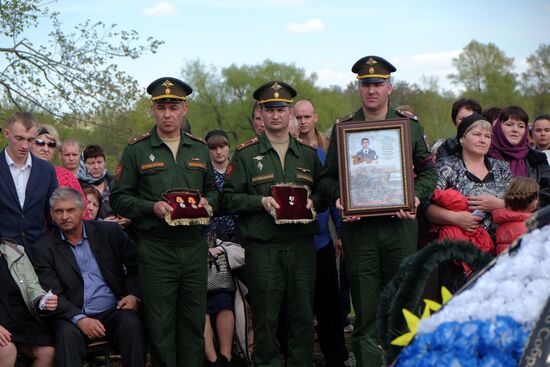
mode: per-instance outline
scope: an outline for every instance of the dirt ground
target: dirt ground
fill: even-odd
[[[314,367],[324,367],[325,365],[319,346],[315,338],[314,351]],[[94,357],[85,367],[95,367],[104,366],[104,359],[101,357]],[[122,367],[120,356],[113,356],[111,360],[112,362],[112,367]],[[351,338],[351,333],[345,333],[346,345],[349,352],[351,352]],[[243,361],[239,361],[238,358],[234,358],[233,363],[233,367],[246,367],[246,365]],[[355,367],[355,361],[352,353],[350,353],[350,357],[346,365],[349,367]],[[147,367],[151,366],[151,362],[147,362]]]

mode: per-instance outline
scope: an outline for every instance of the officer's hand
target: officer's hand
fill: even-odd
[[[137,311],[137,310],[139,306],[139,302],[137,298],[133,295],[127,295],[120,300],[117,305],[117,309],[120,309]]]
[[[354,222],[359,220],[362,218],[355,216],[349,216],[345,217],[344,214],[344,208],[341,204],[341,201],[339,197],[336,201],[335,206],[340,212],[342,219],[343,222]]]
[[[266,197],[262,197],[261,202],[265,210],[269,213],[273,212],[271,211],[277,209],[281,208],[280,207],[279,205],[272,196],[268,196]]]
[[[208,200],[205,198],[203,197],[202,196],[198,205],[198,208],[201,208],[207,205],[208,205]]]
[[[313,208],[313,202],[312,200],[308,198],[307,200],[306,209],[308,209],[308,210]]]
[[[2,326],[0,324],[0,346],[6,346],[10,341],[11,343],[11,336],[12,334],[6,329]]]
[[[168,212],[174,211],[173,210],[173,209],[167,202],[163,201],[159,201],[154,204],[154,208],[153,209],[156,216],[161,219],[164,219],[164,215]]]
[[[105,336],[106,332],[105,328],[99,320],[88,317],[81,318],[83,319],[78,320],[76,325],[87,338],[92,339],[97,339]]]
[[[395,214],[398,218],[403,219],[411,219],[411,220],[416,218],[416,212],[414,212],[414,213],[402,210],[401,210]],[[420,201],[416,196],[415,199],[415,208],[418,208]]]

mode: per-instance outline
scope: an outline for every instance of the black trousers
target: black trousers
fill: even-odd
[[[348,357],[348,353],[345,345],[344,332],[342,326],[342,310],[338,276],[336,265],[335,250],[332,242],[326,246],[316,251],[316,275],[314,299],[314,305],[317,322],[317,328],[316,328],[319,344],[324,357],[326,366],[329,367],[343,366]]]
[[[133,367],[144,367],[146,359],[146,348],[143,331],[143,325],[136,312],[128,310],[118,310],[113,308],[92,317],[98,319],[105,327],[107,340],[118,349],[122,357],[124,366]],[[54,366],[59,367],[80,367],[85,357],[86,345],[91,342],[70,320],[53,320],[53,327],[56,335],[55,348]]]

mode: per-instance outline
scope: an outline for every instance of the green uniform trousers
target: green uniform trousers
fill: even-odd
[[[255,366],[283,367],[284,363],[282,359],[276,336],[279,316],[283,299],[287,302],[287,329],[288,352],[287,367],[312,366],[313,360],[313,302],[315,263],[315,245],[312,237],[311,240],[298,241],[285,245],[259,244],[248,244],[246,250],[246,269],[253,313],[254,339],[253,361]]]
[[[352,338],[352,345],[357,367],[379,367],[382,362],[382,355],[378,336],[377,319],[377,310],[380,294],[384,286],[388,284],[396,273],[403,259],[415,253],[417,243],[418,229],[416,220],[405,220],[387,217],[373,217],[354,222],[343,223],[342,230],[342,237],[344,252],[348,267],[348,273],[352,300],[356,316]]]
[[[173,245],[142,239],[139,246],[139,267],[144,306],[145,318],[150,343],[153,366],[158,367],[180,367],[185,366],[202,367],[204,359],[204,330],[206,306],[207,250],[207,244],[205,240],[192,245]]]

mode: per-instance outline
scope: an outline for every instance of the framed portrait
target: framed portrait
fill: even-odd
[[[344,207],[344,216],[377,216],[392,215],[401,209],[411,212],[415,212],[413,173],[409,123],[407,119],[392,119],[388,120],[348,122],[336,125],[339,151],[339,176],[342,206]]]

